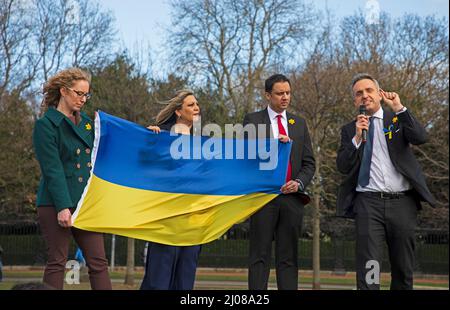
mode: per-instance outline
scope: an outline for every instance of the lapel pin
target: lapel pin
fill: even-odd
[[[383,128],[384,134],[387,135],[388,135],[388,139],[390,140],[392,139],[392,135],[393,125],[392,123],[388,128]]]

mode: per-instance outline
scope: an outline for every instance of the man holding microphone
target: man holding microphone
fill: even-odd
[[[391,267],[391,289],[413,289],[413,280],[415,237],[415,230],[417,222],[417,211],[421,209],[420,201],[425,201],[434,206],[435,200],[427,186],[419,164],[412,151],[410,144],[419,145],[426,142],[427,134],[424,128],[401,102],[399,95],[394,92],[386,92],[380,89],[378,82],[371,75],[363,73],[355,76],[351,85],[354,104],[361,111],[355,120],[343,126],[341,133],[341,143],[337,156],[337,166],[339,171],[346,175],[339,188],[337,203],[337,216],[355,218],[356,230],[356,268],[358,289],[380,289],[379,277],[383,255],[383,243],[387,242]],[[390,109],[381,108],[382,100]]]

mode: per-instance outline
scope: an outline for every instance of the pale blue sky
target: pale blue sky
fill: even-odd
[[[170,25],[170,7],[167,0],[98,0],[101,6],[112,11],[116,19],[116,25],[119,32],[119,39],[123,41],[128,49],[132,50],[137,42],[150,43],[151,49],[160,50],[161,44],[164,40],[164,26]],[[378,0],[381,10],[389,12],[392,16],[400,16],[406,13],[416,13],[422,15],[436,14],[438,16],[449,16],[449,0]],[[317,9],[325,9],[325,5],[338,17],[342,17],[354,13],[358,8],[363,9],[368,0],[314,0],[313,2]]]

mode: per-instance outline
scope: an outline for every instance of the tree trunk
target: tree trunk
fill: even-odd
[[[313,219],[312,227],[313,237],[312,258],[313,264],[313,283],[312,287],[315,291],[320,289],[320,225],[320,181],[314,183],[314,187],[313,194],[314,192]],[[321,160],[320,155],[320,151],[317,151],[315,155],[316,164],[315,177],[316,180],[320,180],[320,164]]]
[[[113,233],[111,240],[111,253],[110,268],[110,272],[113,272],[115,267],[115,241],[116,237]]]
[[[134,268],[135,264],[134,260],[135,254],[135,243],[133,238],[128,238],[127,245],[127,266],[124,284],[129,285],[134,285]]]

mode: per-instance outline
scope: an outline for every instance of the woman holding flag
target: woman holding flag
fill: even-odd
[[[192,290],[194,286],[195,276],[199,254],[201,249],[201,245],[185,246],[175,246],[157,243],[153,242],[149,242],[146,258],[146,266],[144,278],[141,286],[141,290]],[[192,90],[179,90],[174,97],[166,102],[167,106],[159,112],[156,118],[156,126],[147,127],[155,132],[162,130],[173,131],[180,134],[192,134],[193,130],[193,123],[199,119],[200,115],[200,108]]]
[[[82,194],[90,173],[91,165],[91,152],[93,144],[94,133],[92,120],[81,110],[91,96],[90,89],[90,74],[78,68],[71,68],[59,72],[45,83],[43,90],[44,97],[42,105],[46,111],[43,117],[36,122],[33,133],[33,143],[37,159],[41,169],[41,177],[37,197],[38,214],[40,228],[47,245],[48,259],[44,273],[43,282],[57,289],[62,289],[71,235],[84,253],[89,271],[89,277],[92,289],[111,289],[111,283],[108,273],[108,264],[105,254],[102,234],[83,230],[72,227],[72,214]]]

